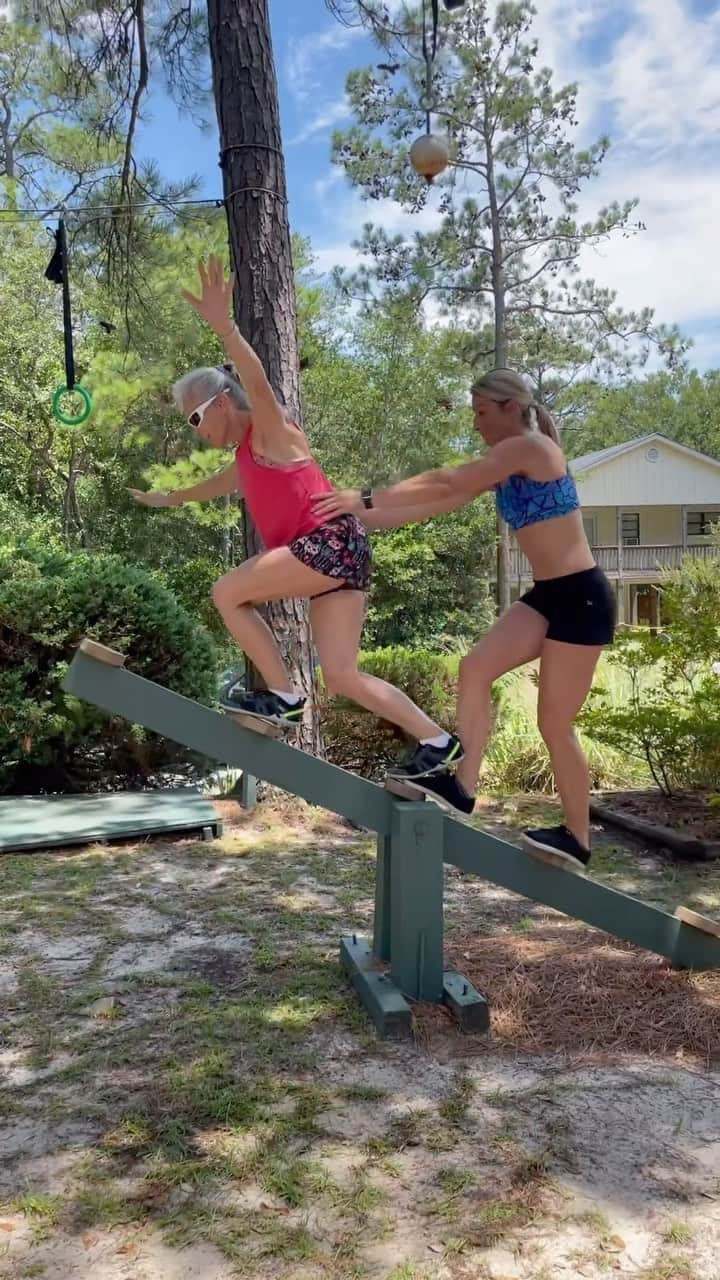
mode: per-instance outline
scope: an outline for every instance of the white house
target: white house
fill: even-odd
[[[664,568],[679,566],[685,555],[720,558],[720,546],[712,538],[712,525],[720,519],[720,461],[667,438],[657,432],[570,460],[570,469],[577,482],[587,535],[596,559],[616,588],[619,621],[657,626],[660,622],[657,586]],[[516,596],[527,589],[532,577],[529,564],[515,545],[510,556]]]

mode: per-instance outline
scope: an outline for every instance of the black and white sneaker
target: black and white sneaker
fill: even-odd
[[[411,780],[431,775],[447,768],[459,764],[464,755],[463,748],[458,737],[450,734],[448,743],[441,748],[420,742],[407,761],[388,770],[388,776]]]
[[[553,856],[552,860],[557,859],[559,865],[566,865],[568,870],[585,870],[590,860],[591,854],[563,824],[556,827],[527,830],[523,832],[523,838],[528,847]]]
[[[457,780],[455,775],[447,770],[414,779],[403,777],[402,781],[410,791],[417,791],[447,810],[465,816],[472,814],[475,802],[473,797],[468,794]]]
[[[295,725],[302,721],[306,698],[300,698],[298,702],[290,704],[277,694],[263,690],[251,692],[246,690],[240,682],[236,681],[225,686],[219,696],[219,704],[223,710],[252,716],[270,723],[284,725]]]

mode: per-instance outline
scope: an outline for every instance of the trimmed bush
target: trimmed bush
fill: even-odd
[[[34,538],[0,546],[0,790],[4,793],[74,791],[105,785],[139,785],[171,767],[188,772],[191,758],[186,751],[120,719],[112,719],[64,693],[59,685],[78,641],[86,634],[127,654],[133,671],[208,705],[214,701],[216,690],[216,650],[208,634],[152,576],[112,555],[72,554],[57,548],[43,549]]]
[[[328,700],[320,690],[322,713],[322,729],[329,759],[335,764],[369,777],[382,777],[389,764],[396,762],[408,742],[400,729],[343,699]],[[359,666],[362,670],[386,680],[403,691],[435,721],[454,731],[459,658],[454,655],[441,655],[399,647],[389,647],[362,653]]]

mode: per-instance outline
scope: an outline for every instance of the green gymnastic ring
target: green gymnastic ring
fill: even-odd
[[[80,425],[86,421],[92,412],[92,398],[86,389],[77,383],[72,389],[64,385],[58,387],[54,395],[52,405],[52,412],[56,419],[65,425],[72,426]],[[63,413],[60,406],[63,397],[70,392],[79,394],[83,402],[83,407],[80,413],[74,417]]]

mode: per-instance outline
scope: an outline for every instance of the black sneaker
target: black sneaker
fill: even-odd
[[[446,770],[418,779],[410,779],[403,776],[403,781],[409,790],[423,794],[447,810],[467,816],[472,814],[475,802],[473,797],[469,796],[457,780],[454,774]]]
[[[229,712],[238,712],[258,718],[270,723],[289,725],[295,725],[302,720],[306,698],[301,698],[297,703],[289,704],[282,697],[269,691],[261,690],[252,692],[246,690],[240,682],[236,681],[226,685],[219,695],[219,703],[222,709]]]
[[[388,775],[404,779],[413,779],[427,776],[460,763],[464,755],[463,749],[458,736],[450,735],[448,743],[441,748],[419,743],[407,761],[388,770]]]
[[[583,847],[571,832],[563,825],[555,827],[527,830],[523,832],[523,839],[530,849],[535,849],[553,855],[567,865],[568,869],[584,869],[588,865],[591,855],[590,850]]]

